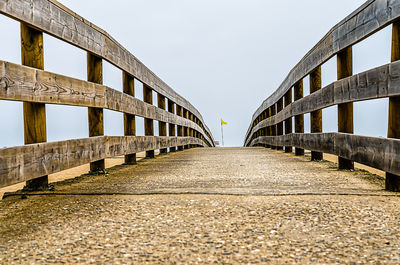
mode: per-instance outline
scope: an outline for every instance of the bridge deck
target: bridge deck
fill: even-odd
[[[108,176],[86,176],[56,184],[55,191],[23,199],[19,196],[11,196],[0,202],[0,263],[28,263],[71,262],[92,263],[109,261],[113,263],[150,262],[225,262],[234,263],[265,262],[314,263],[341,262],[386,262],[395,264],[400,262],[400,219],[399,196],[383,190],[384,182],[363,171],[348,172],[340,171],[330,162],[310,162],[306,158],[260,148],[216,148],[212,149],[194,149],[142,161],[135,166],[118,166],[110,169]]]

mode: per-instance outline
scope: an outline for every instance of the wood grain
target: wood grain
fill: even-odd
[[[154,136],[154,124],[153,119],[144,118],[144,130],[145,136]],[[145,102],[152,105],[153,102],[152,89],[148,86],[144,84],[143,85],[143,98],[144,102]],[[154,158],[155,156],[154,150],[150,150],[146,151],[146,158]]]
[[[124,113],[124,135],[127,136],[135,136],[136,134],[136,130],[135,115],[130,114],[128,113]],[[122,73],[123,83],[123,92],[133,97],[135,96],[135,85],[134,78],[128,74],[129,73],[123,71]],[[136,154],[134,153],[132,154],[126,154],[125,157],[125,164],[136,164]]]
[[[30,102],[24,102],[23,105],[24,129],[24,144],[41,143],[47,141],[46,120],[46,111],[45,104]],[[21,38],[21,54],[22,64],[28,66],[39,69],[44,69],[43,33],[21,22],[20,28]],[[30,190],[40,190],[48,188],[48,175],[44,176],[40,176],[36,179],[28,181],[26,184],[26,188]]]
[[[392,63],[372,69],[332,83],[321,89],[297,101],[286,107],[286,111],[265,120],[256,125],[249,134],[250,135],[261,128],[283,121],[289,117],[309,113],[313,111],[322,109],[343,103],[363,101],[373,99],[392,97],[400,96],[400,60]],[[249,140],[245,142],[248,144]]]
[[[158,104],[157,102],[158,108],[165,110],[166,108],[166,103],[165,96],[162,95],[157,93],[157,98]],[[167,126],[165,122],[159,121],[159,136],[167,136]],[[162,154],[166,154],[168,153],[168,149],[167,149],[163,148],[165,149],[160,149],[160,153]]]
[[[353,114],[353,103],[352,102],[348,103],[343,103],[338,105],[338,132],[349,133],[354,133]],[[354,75],[353,74],[352,48],[352,47],[348,47],[337,54],[337,74],[338,80]],[[346,159],[342,157],[339,157],[339,169],[347,169],[351,170],[354,169],[354,162]]]
[[[183,126],[179,125],[177,125],[177,135],[178,137],[182,137],[183,135]],[[183,108],[181,106],[177,105],[176,104],[177,114],[178,116],[183,117]],[[178,146],[177,149],[178,151],[182,151],[183,150],[183,146]],[[202,133],[201,135],[203,136],[201,137],[204,142],[204,140],[205,139]]]
[[[389,97],[388,129],[388,138],[393,138],[400,139],[400,96]],[[392,31],[392,38],[391,61],[394,62],[400,60],[400,22],[398,21],[393,24]],[[396,175],[388,172],[386,172],[385,185],[386,189],[397,192],[400,192],[400,175]]]
[[[104,136],[104,127],[103,108],[95,108],[89,107],[88,109],[89,137]],[[87,53],[87,80],[94,83],[101,84],[103,83],[103,67],[101,58],[91,53]],[[95,173],[100,172],[104,172],[105,168],[105,163],[104,158],[100,160],[91,162],[90,165],[90,172]]]
[[[193,113],[204,123],[202,116],[189,102],[177,93],[150,70],[140,61],[106,32],[54,0],[42,0],[38,1],[26,0],[0,0],[0,13],[24,23],[30,25],[39,30],[62,40],[106,60],[120,69],[128,73],[150,87],[156,92],[161,94],[189,110]],[[209,134],[211,135],[210,131],[206,128]]]
[[[172,113],[170,114],[175,114],[175,103],[173,101],[169,100],[168,101],[168,112]],[[168,135],[171,136],[175,136],[175,124],[171,123],[169,123],[168,126]],[[176,150],[176,148],[175,147],[171,147],[170,150],[170,152],[175,152]]]
[[[373,34],[389,25],[395,21],[400,17],[400,2],[391,0],[369,0],[351,14],[336,25],[313,47],[291,71],[276,91],[263,102],[253,115],[251,125],[260,113],[277,102],[292,86],[306,76],[317,67],[327,61],[345,48],[350,47],[358,43]],[[250,125],[246,135],[248,135],[252,129]]]
[[[292,117],[290,117],[284,121],[285,130],[285,134],[289,134],[293,133],[292,128]],[[292,103],[292,89],[288,89],[290,90],[285,94],[284,99],[284,103],[285,107],[286,107]],[[287,153],[291,153],[293,148],[292,146],[285,146],[285,152]],[[264,134],[263,136],[265,136]]]
[[[304,133],[304,114],[300,114],[295,116],[295,133]],[[294,101],[297,101],[303,98],[303,80],[300,81],[294,85]],[[299,148],[295,148],[295,152],[296,156],[300,156],[304,155],[304,149]]]
[[[283,98],[280,98],[277,102],[276,106],[277,112],[278,113],[282,112],[283,108]],[[276,128],[277,126],[277,136],[283,135],[283,121],[282,121],[278,123],[277,122]],[[283,145],[279,145],[278,147],[277,145],[277,150],[283,150]]]
[[[193,128],[203,133],[205,137],[205,141],[211,145],[211,138],[209,138],[209,134],[196,124],[188,120],[170,113],[157,107],[142,101],[126,93],[122,93],[118,91],[105,86],[52,73],[23,66],[2,61],[0,61],[0,99],[42,103],[51,104],[58,104],[98,108],[102,108],[134,115],[146,118],[162,121],[167,123],[171,122],[180,125]]]
[[[316,110],[311,112],[310,117],[310,129],[311,133],[321,133],[322,131],[322,110]],[[321,89],[322,84],[321,75],[321,66],[319,66],[310,73],[310,94],[312,94],[316,92]],[[315,150],[311,150],[311,160],[314,161],[319,161],[323,159],[323,153],[319,152]]]
[[[174,146],[181,146],[189,144],[195,144],[205,146],[207,145],[199,139],[186,137],[126,136],[115,137],[103,136],[94,137],[57,142],[44,143],[27,145],[9,148],[0,149],[0,187],[4,187],[25,181],[37,178],[39,176],[55,173],[78,166],[107,158],[157,149],[168,148]]]
[[[261,137],[255,140],[251,143],[251,147],[261,143],[267,144],[290,145],[309,150],[314,150],[339,156],[347,159],[353,161],[382,170],[396,175],[400,174],[400,150],[400,139],[379,138],[356,135],[352,134],[338,133],[316,133],[314,134],[293,134],[281,136],[269,137]]]

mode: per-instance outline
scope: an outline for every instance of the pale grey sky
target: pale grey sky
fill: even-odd
[[[276,89],[296,63],[337,23],[361,5],[365,0],[289,0],[285,1],[265,0],[129,0],[84,0],[61,0],[63,4],[90,21],[104,29],[175,90],[188,100],[201,112],[206,123],[210,128],[216,140],[220,140],[220,117],[229,123],[225,128],[225,145],[230,146],[241,146],[252,115],[264,99]],[[86,79],[86,52],[45,35],[45,70],[82,79]],[[87,137],[87,110],[83,108],[59,106],[47,106],[48,141]],[[390,26],[354,48],[354,72],[358,73],[389,62],[391,31]],[[387,99],[355,104],[355,133],[374,136],[386,136],[387,118]],[[22,103],[0,101],[0,146],[23,145]],[[0,15],[0,29],[3,35],[0,45],[0,59],[20,64],[19,23]],[[123,135],[122,114],[105,111],[105,131],[107,135]],[[121,71],[106,63],[104,67],[104,83],[121,91]],[[324,110],[323,126],[325,131],[337,131],[336,107]],[[334,58],[323,66],[323,86],[336,79],[336,62]],[[138,135],[143,135],[143,119],[137,119]],[[308,116],[306,116],[306,130],[308,130]],[[141,97],[139,88],[136,96]]]

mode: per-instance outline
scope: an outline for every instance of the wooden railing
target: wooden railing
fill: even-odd
[[[254,114],[245,139],[245,146],[263,146],[292,152],[292,146],[296,147],[296,155],[304,155],[304,149],[312,151],[312,160],[321,160],[323,152],[339,156],[339,169],[353,169],[355,161],[387,172],[386,177],[386,189],[400,192],[400,124],[400,1],[380,0],[369,0],[363,5],[331,30],[291,71],[285,80],[273,94],[264,101]],[[352,72],[352,46],[391,24],[393,24],[392,57],[392,63],[355,75]],[[388,138],[378,138],[362,136],[353,134],[353,102],[368,100],[389,97]],[[338,105],[338,133],[322,133],[322,109],[332,106]],[[336,55],[337,57],[337,81],[321,89],[321,65]],[[303,98],[303,79],[309,75],[310,79],[310,95]],[[304,117],[305,113],[310,113],[311,134],[304,134]],[[293,116],[295,120],[295,129],[293,133],[292,122]]]
[[[154,157],[154,150],[159,148],[161,153],[171,152],[199,146],[214,147],[214,142],[210,131],[205,124],[201,115],[190,103],[173,90],[103,30],[97,27],[54,0],[0,0],[0,13],[21,22],[22,65],[0,61],[0,100],[24,101],[24,124],[25,146],[0,149],[0,188],[27,180],[27,189],[42,189],[47,187],[47,175],[90,162],[91,172],[101,172],[105,170],[104,158],[125,155],[125,162],[131,164],[136,162],[136,153],[146,151],[147,157]],[[87,71],[88,80],[84,81],[44,71],[43,54],[43,32],[87,51]],[[56,104],[88,107],[89,138],[46,143],[46,104]],[[103,108],[124,113],[124,136],[120,137],[104,136],[103,117]],[[102,59],[122,70],[123,93],[102,85]],[[144,117],[145,136],[135,136],[135,116]],[[134,97],[134,78],[143,83],[143,101]],[[154,136],[153,120],[159,121],[159,136]],[[153,106],[153,92],[157,94],[157,106]],[[170,131],[167,137],[167,122]]]

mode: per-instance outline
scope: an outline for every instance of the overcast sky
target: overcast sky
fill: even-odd
[[[252,115],[264,99],[275,90],[294,66],[330,29],[362,4],[365,0],[289,0],[285,1],[267,0],[125,0],[61,0],[63,4],[90,21],[104,29],[182,96],[189,100],[201,113],[216,140],[220,140],[220,117],[229,123],[224,128],[226,146],[241,146]],[[45,70],[86,80],[86,52],[45,35]],[[48,141],[87,137],[87,108],[58,106],[47,106]],[[354,47],[354,74],[390,62],[390,50],[391,28],[389,27]],[[355,133],[374,136],[387,136],[387,99],[355,104]],[[22,103],[0,101],[0,146],[23,145]],[[0,45],[0,60],[20,63],[20,50],[19,23],[0,15],[0,28],[3,36]],[[105,134],[110,135],[123,135],[122,114],[105,111]],[[121,71],[105,62],[104,69],[104,83],[118,90],[122,90]],[[336,107],[324,110],[323,131],[337,131]],[[332,58],[322,69],[323,86],[336,80],[336,58]],[[137,119],[138,135],[143,135],[143,119]],[[306,116],[306,131],[309,130],[308,116]],[[139,84],[136,96],[141,97]],[[305,85],[307,94],[308,82],[306,78]]]

